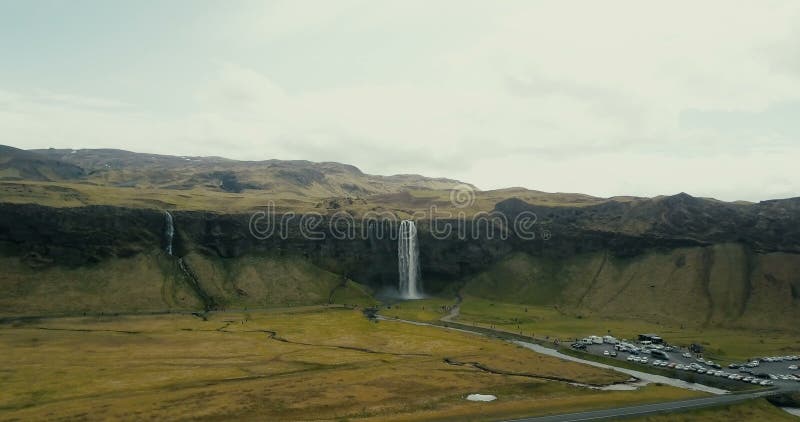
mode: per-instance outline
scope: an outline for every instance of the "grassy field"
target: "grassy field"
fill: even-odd
[[[0,325],[0,352],[4,357],[0,364],[0,419],[131,419],[342,420],[423,420],[485,420],[695,397],[699,394],[669,387],[652,385],[636,391],[599,391],[546,379],[553,376],[591,384],[604,384],[622,381],[620,374],[532,353],[509,343],[456,332],[395,322],[370,322],[360,312],[337,307],[316,306],[261,311],[212,313],[205,319],[185,314],[59,318],[21,321]],[[496,394],[499,400],[492,403],[472,403],[463,399],[469,393]]]
[[[473,323],[540,338],[558,338],[562,340],[584,337],[590,335],[603,335],[610,334],[618,338],[635,339],[638,333],[658,333],[670,343],[681,345],[695,343],[702,344],[706,350],[706,355],[724,363],[741,360],[754,356],[796,354],[800,351],[800,338],[795,333],[779,331],[749,331],[719,328],[698,328],[656,324],[638,319],[615,319],[598,317],[584,318],[563,314],[554,306],[529,306],[496,302],[467,296],[461,305],[459,321],[466,323]]]
[[[383,315],[389,317],[415,321],[428,322],[437,321],[449,313],[444,307],[451,306],[455,303],[453,299],[433,297],[420,300],[407,301],[388,306],[379,312]]]
[[[764,399],[758,399],[737,404],[692,411],[659,415],[628,419],[625,420],[632,422],[693,422],[697,421],[710,422],[728,422],[732,421],[741,422],[764,422],[797,421],[798,418],[770,404]]]

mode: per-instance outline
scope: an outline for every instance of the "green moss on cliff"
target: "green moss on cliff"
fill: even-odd
[[[342,276],[321,269],[302,257],[290,256],[246,256],[235,258],[222,258],[192,253],[185,257],[186,262],[197,276],[200,287],[210,296],[220,308],[262,307],[328,303],[331,291],[343,281]]]
[[[110,258],[100,263],[75,267],[52,266],[34,267],[17,257],[0,257],[0,288],[4,292],[0,297],[0,315],[16,316],[26,315],[96,313],[101,312],[152,312],[159,311],[196,310],[202,307],[195,294],[177,271],[173,260],[158,253],[137,255],[131,258]]]
[[[678,248],[666,251],[651,251],[633,258],[619,258],[600,252],[559,259],[538,257],[517,253],[495,264],[485,271],[467,279],[463,291],[465,295],[506,303],[556,306],[566,314],[594,317],[638,318],[652,323],[691,326],[720,326],[734,328],[798,329],[794,323],[800,315],[800,255],[781,253],[757,254],[738,244],[720,244],[709,247]]]

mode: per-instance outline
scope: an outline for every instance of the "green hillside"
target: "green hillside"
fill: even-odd
[[[234,309],[333,303],[370,305],[374,303],[368,288],[321,269],[299,257],[278,258],[274,257],[211,258],[192,253],[185,259],[191,272],[196,275],[199,286],[193,286],[193,280],[182,271],[176,259],[158,251],[129,258],[109,258],[99,263],[72,267],[59,266],[33,267],[18,257],[1,257],[0,288],[4,293],[0,298],[0,316],[9,316],[99,313],[203,311],[209,298],[214,309]]]
[[[660,252],[655,251],[633,258],[618,258],[602,252],[579,255],[564,259],[543,258],[517,253],[497,263],[487,270],[465,280],[464,295],[508,303],[557,306],[561,311],[574,315],[605,317],[636,318],[658,323],[697,326],[723,326],[728,327],[797,329],[795,322],[800,315],[800,255],[780,253],[757,254],[737,244],[721,244],[703,248],[682,248]]]

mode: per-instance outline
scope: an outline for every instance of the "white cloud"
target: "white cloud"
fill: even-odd
[[[795,2],[670,2],[505,2],[501,3],[425,2],[382,3],[353,1],[348,3],[310,2],[254,3],[242,9],[195,19],[196,43],[207,41],[212,70],[183,81],[194,93],[168,113],[159,108],[157,96],[130,106],[129,101],[49,93],[45,102],[35,95],[0,92],[0,129],[19,146],[112,146],[163,153],[220,155],[243,159],[283,158],[349,162],[375,174],[415,172],[437,176],[459,177],[485,188],[522,185],[536,189],[582,192],[599,195],[654,195],[681,191],[733,200],[800,195],[800,182],[788,177],[800,155],[797,121],[761,119],[765,123],[795,126],[733,131],[715,124],[682,125],[687,112],[698,118],[732,112],[768,115],[784,104],[800,103],[800,71],[796,46],[800,44],[800,6]]]

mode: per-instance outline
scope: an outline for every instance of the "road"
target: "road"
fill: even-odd
[[[635,416],[642,416],[657,413],[689,410],[729,404],[772,395],[776,391],[760,391],[758,392],[716,396],[704,398],[669,402],[608,409],[574,413],[543,416],[510,420],[505,422],[566,422],[589,421]]]

